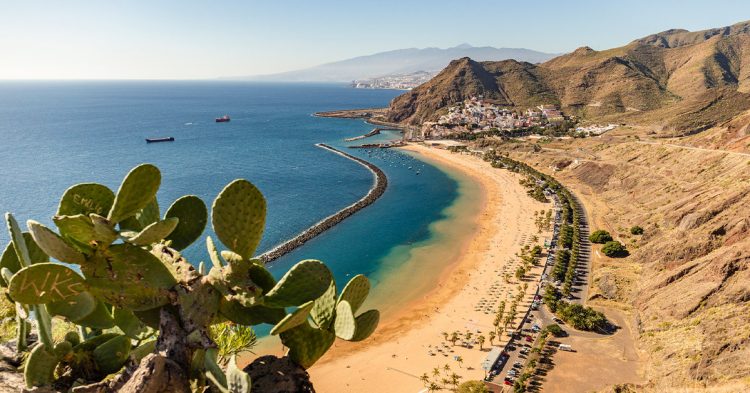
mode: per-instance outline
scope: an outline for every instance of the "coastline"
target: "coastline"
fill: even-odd
[[[431,356],[427,352],[443,342],[442,332],[472,330],[489,331],[494,315],[475,311],[475,303],[500,280],[500,269],[510,269],[514,254],[529,237],[536,233],[531,212],[550,207],[527,197],[515,174],[506,171],[490,170],[489,164],[476,157],[456,154],[419,145],[408,145],[404,150],[444,169],[457,172],[477,188],[478,196],[469,206],[454,213],[470,223],[461,227],[458,241],[449,235],[429,244],[410,248],[409,262],[384,273],[384,283],[376,287],[369,305],[380,308],[384,316],[376,333],[363,343],[351,343],[338,340],[326,356],[309,370],[317,390],[330,392],[370,391],[377,384],[379,391],[400,392],[417,392],[424,386],[417,376],[448,363],[466,380],[483,378],[483,372],[479,367],[487,352],[488,342],[483,351],[455,346],[451,355]],[[436,232],[450,232],[452,220],[443,220]],[[502,286],[509,293],[515,291],[516,282]],[[462,356],[464,369],[452,359],[456,355]],[[495,340],[495,345],[502,345],[501,340]]]

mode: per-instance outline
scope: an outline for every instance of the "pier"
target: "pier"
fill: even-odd
[[[387,177],[378,167],[364,160],[341,151],[326,144],[320,143],[315,145],[356,162],[369,170],[373,175],[374,182],[368,193],[363,197],[354,203],[325,218],[291,239],[290,239],[257,257],[265,263],[268,263],[292,251],[327,230],[331,228],[356,212],[370,205],[384,193],[387,186]]]

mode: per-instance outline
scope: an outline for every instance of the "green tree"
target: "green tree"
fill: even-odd
[[[483,381],[476,380],[474,381],[468,381],[463,383],[458,386],[457,393],[488,393],[490,392]]]
[[[621,243],[617,241],[609,241],[602,247],[602,251],[606,256],[614,258],[617,257],[624,257],[629,254],[625,246]]]
[[[483,344],[485,343],[485,336],[481,335],[480,334],[477,338],[478,344],[479,342],[480,350],[484,349],[483,348]]]
[[[589,240],[593,243],[603,244],[607,242],[612,241],[613,239],[611,235],[608,231],[599,229],[595,231],[589,236]]]
[[[547,331],[556,337],[562,337],[565,333],[565,332],[559,325],[555,324],[551,324],[546,327]]]
[[[456,359],[455,359],[458,364],[460,368],[462,367],[463,359],[461,356],[457,356]]]
[[[488,335],[489,341],[491,346],[495,344],[493,342],[496,337],[496,333],[493,329],[492,331],[490,331]],[[496,324],[495,326],[497,326]]]
[[[630,233],[634,235],[641,235],[644,233],[644,229],[641,227],[636,225],[630,228]]]

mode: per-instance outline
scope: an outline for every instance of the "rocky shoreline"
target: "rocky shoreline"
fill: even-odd
[[[374,182],[372,187],[367,194],[356,202],[325,218],[299,234],[259,256],[258,258],[266,264],[292,251],[327,230],[331,228],[356,212],[370,205],[384,193],[387,187],[387,178],[384,172],[374,165],[364,160],[346,153],[323,143],[318,143],[317,146],[354,161],[367,168],[374,175]]]

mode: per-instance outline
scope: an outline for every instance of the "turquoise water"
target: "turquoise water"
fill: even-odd
[[[12,211],[22,223],[31,217],[48,225],[64,190],[74,183],[95,181],[116,190],[124,174],[137,163],[150,162],[160,167],[163,177],[159,198],[163,211],[180,195],[197,194],[210,204],[222,187],[235,178],[245,178],[256,184],[268,199],[268,222],[260,249],[265,251],[365,195],[372,183],[372,174],[360,165],[314,146],[319,141],[339,147],[347,145],[342,139],[366,133],[373,127],[359,120],[316,118],[310,114],[325,110],[384,106],[400,91],[353,89],[339,85],[313,84],[273,84],[222,82],[0,82],[0,211]],[[345,150],[370,161],[382,168],[389,178],[389,188],[378,201],[271,265],[271,271],[278,276],[299,260],[312,257],[327,262],[341,287],[352,274],[363,273],[379,280],[378,270],[387,264],[385,257],[394,250],[430,239],[430,223],[441,219],[458,194],[456,181],[440,170],[397,150]],[[193,263],[208,260],[202,239],[184,253]],[[174,136],[175,143],[145,144],[144,137]],[[398,133],[386,132],[373,138],[357,141],[352,144],[398,138]],[[217,124],[212,119],[228,113],[233,121]],[[8,234],[0,230],[0,242],[7,243]]]

